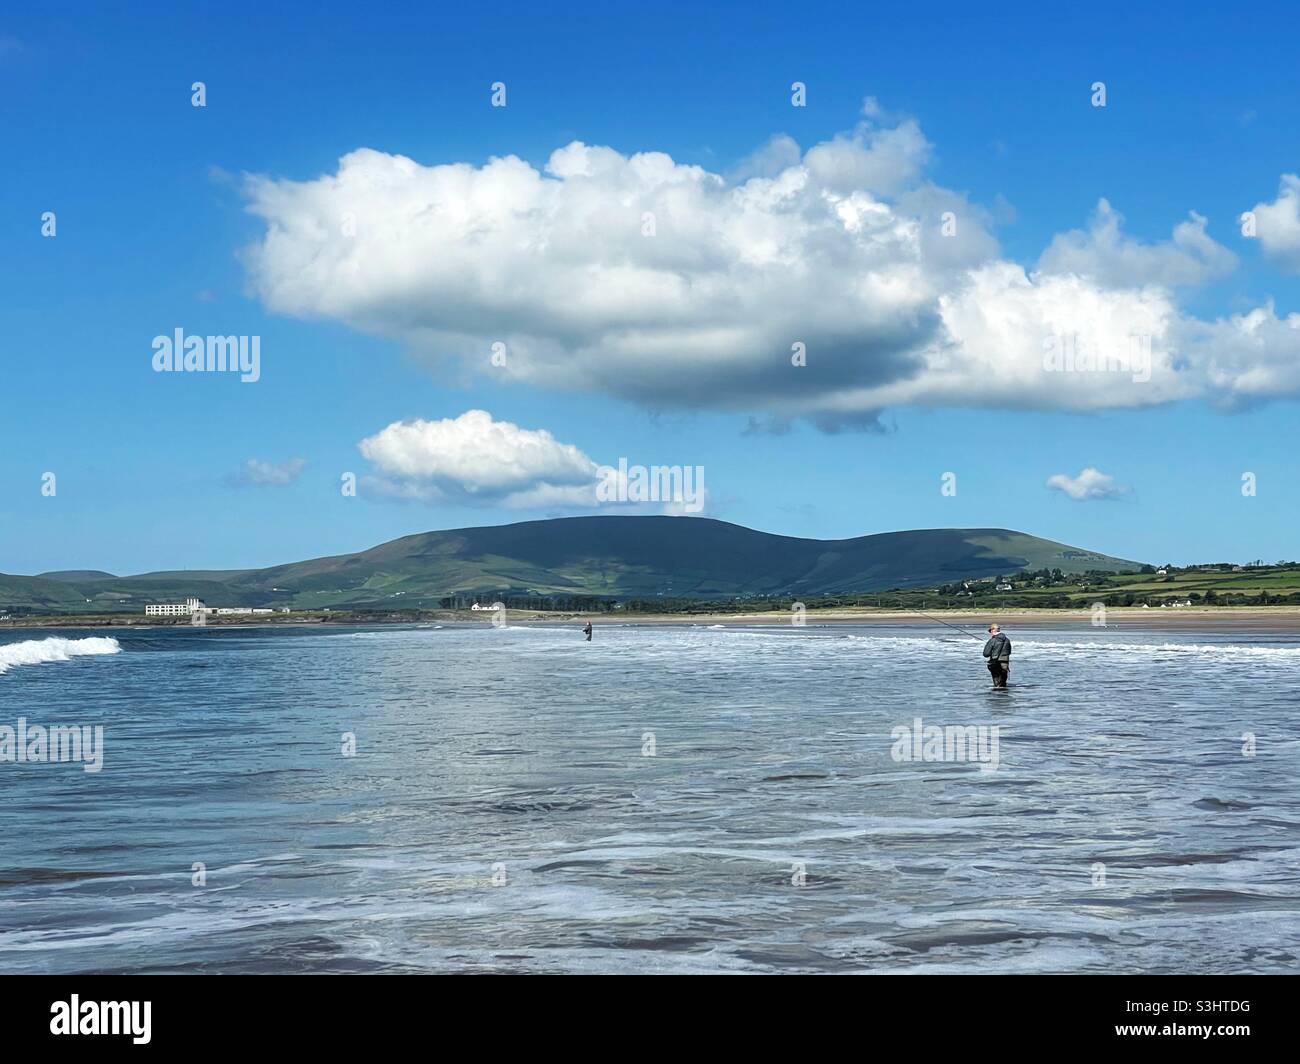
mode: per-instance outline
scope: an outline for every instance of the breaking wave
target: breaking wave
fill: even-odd
[[[109,637],[91,637],[80,639],[70,639],[58,637],[51,637],[40,640],[30,640],[0,645],[0,676],[16,665],[27,665],[66,661],[78,656],[117,654],[121,649],[117,639]]]

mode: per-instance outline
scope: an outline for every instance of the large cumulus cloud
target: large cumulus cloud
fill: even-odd
[[[829,428],[869,423],[887,406],[901,403],[1083,410],[1145,406],[1209,393],[1226,402],[1294,390],[1297,382],[1270,345],[1284,340],[1294,352],[1295,327],[1266,308],[1261,321],[1198,322],[1179,307],[1176,289],[1224,276],[1236,260],[1194,212],[1166,241],[1145,244],[1122,233],[1119,216],[1103,201],[1089,228],[1061,235],[1031,270],[1001,257],[986,211],[924,177],[931,147],[915,122],[864,124],[804,152],[788,137],[776,138],[727,178],[654,151],[631,154],[575,142],[555,151],[541,170],[516,157],[430,166],[367,148],[343,156],[336,172],[303,182],[254,176],[245,183],[250,208],[267,227],[245,258],[257,295],[274,312],[343,321],[358,330],[399,339],[420,356],[547,387],[607,393],[658,407],[705,407],[751,412],[777,423],[801,416]],[[1044,352],[1062,343],[1091,347],[1103,356],[1127,350],[1136,339],[1150,352],[1150,373],[1064,372],[1046,362]],[[793,344],[805,345],[807,365],[791,365]]]

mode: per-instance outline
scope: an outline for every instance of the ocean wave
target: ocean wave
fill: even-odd
[[[0,676],[16,665],[28,665],[66,661],[79,656],[109,655],[118,653],[122,650],[117,640],[110,637],[91,637],[80,639],[70,639],[58,637],[52,637],[40,640],[30,640],[0,645]]]
[[[1234,643],[1194,643],[1123,641],[1108,642],[1086,641],[1051,641],[1022,637],[1013,641],[1013,657],[1040,652],[1079,651],[1146,655],[1163,654],[1226,657],[1252,657],[1300,662],[1300,646],[1263,646]],[[932,637],[844,634],[839,637],[843,640],[876,644],[886,648],[911,649],[934,648],[936,644],[960,647],[969,645],[962,641],[940,634]]]

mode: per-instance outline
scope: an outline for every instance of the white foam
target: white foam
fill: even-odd
[[[122,651],[117,639],[109,637],[91,637],[80,639],[70,639],[59,637],[52,637],[40,640],[30,640],[0,645],[0,676],[16,665],[28,665],[66,661],[78,656],[116,654]]]
[[[1226,658],[1245,657],[1300,662],[1300,646],[1274,646],[1233,643],[1191,643],[1134,641],[1117,636],[1114,642],[1041,640],[1023,636],[1013,640],[1013,659],[1041,651],[1053,652],[1074,651],[1133,654],[1150,657],[1159,654],[1178,654]],[[906,636],[842,634],[842,640],[874,643],[884,648],[910,649],[915,648],[934,648],[936,643],[943,644],[940,652],[964,653],[959,649],[968,646],[961,641],[941,634],[933,636]]]

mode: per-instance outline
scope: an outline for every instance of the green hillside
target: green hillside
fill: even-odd
[[[159,572],[118,578],[62,573],[39,577],[0,577],[0,607],[40,607],[51,612],[141,611],[145,603],[200,597],[210,605],[285,606],[296,608],[432,608],[449,595],[472,596],[499,593],[618,598],[679,597],[717,600],[766,595],[810,595],[928,586],[1026,569],[1057,568],[1067,573],[1137,570],[1138,564],[1004,529],[946,529],[894,532],[840,540],[815,540],[775,535],[704,518],[607,516],[566,518],[415,534],[354,554],[313,559],[259,570]]]
[[[115,575],[101,570],[68,570],[64,571],[54,571],[38,574],[37,578],[65,582],[82,582],[94,580],[115,579]]]

